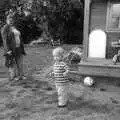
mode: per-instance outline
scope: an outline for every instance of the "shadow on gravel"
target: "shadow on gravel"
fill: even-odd
[[[34,88],[38,89],[51,90],[53,89],[50,84],[46,81],[40,80],[34,80],[33,77],[29,76],[31,77],[29,77],[25,80],[13,81],[9,83],[11,87],[12,86],[20,86],[24,88],[29,88],[36,89]]]

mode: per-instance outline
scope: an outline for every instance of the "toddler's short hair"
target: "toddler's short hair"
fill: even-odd
[[[58,47],[54,49],[52,53],[54,55],[52,56],[58,55],[59,56],[64,54],[64,49],[62,47]]]

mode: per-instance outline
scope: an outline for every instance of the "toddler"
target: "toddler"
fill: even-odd
[[[64,49],[60,47],[54,49],[52,55],[53,53],[53,58],[55,62],[54,63],[53,67],[53,71],[52,73],[54,77],[55,81],[54,80],[56,88],[58,95],[58,107],[66,107],[68,102],[68,94],[69,82],[68,78],[69,68],[65,62],[63,60],[64,53]]]

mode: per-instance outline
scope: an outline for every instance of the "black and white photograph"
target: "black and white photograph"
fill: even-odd
[[[120,0],[0,0],[0,120],[120,120]]]

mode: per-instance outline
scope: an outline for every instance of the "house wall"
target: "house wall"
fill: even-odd
[[[90,8],[90,19],[89,23],[90,21],[89,28],[89,32],[90,32],[95,29],[100,29],[104,30],[107,34],[107,45],[106,54],[106,58],[112,58],[113,56],[117,51],[111,47],[111,42],[114,41],[118,41],[116,40],[120,39],[120,32],[109,32],[106,30],[107,16],[107,12],[108,8],[107,10],[108,4],[108,0],[92,0]]]
[[[105,30],[106,21],[107,7],[107,2],[104,0],[92,0],[90,8],[91,12],[90,10],[90,31],[95,30],[93,29],[99,28]]]

